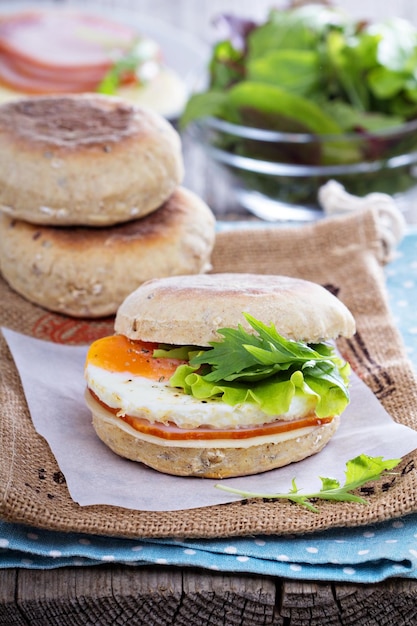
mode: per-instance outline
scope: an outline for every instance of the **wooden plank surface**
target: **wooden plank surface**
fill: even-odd
[[[118,565],[105,565],[94,567],[60,568],[53,570],[0,570],[0,626],[37,625],[63,626],[98,624],[102,626],[113,625],[176,626],[228,625],[251,626],[271,625],[278,626],[372,626],[410,626],[417,623],[417,581],[395,579],[378,584],[360,585],[290,581],[250,575],[232,575],[216,572],[168,567],[125,567]]]

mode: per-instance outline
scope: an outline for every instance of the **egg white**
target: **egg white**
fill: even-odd
[[[170,387],[167,381],[161,382],[128,373],[112,372],[88,363],[85,370],[87,385],[103,403],[114,409],[118,409],[118,415],[127,415],[145,418],[152,423],[172,423],[181,428],[190,429],[202,426],[224,429],[260,425],[276,421],[278,416],[264,414],[256,404],[246,403],[231,406],[218,399],[203,401],[186,394],[179,389]],[[313,411],[317,401],[316,396],[312,394],[294,397],[289,409],[285,414],[279,415],[279,419],[290,420],[300,418]]]

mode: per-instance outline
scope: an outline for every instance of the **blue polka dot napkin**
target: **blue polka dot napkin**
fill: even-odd
[[[417,579],[417,515],[413,514],[402,518],[366,527],[338,529],[296,537],[278,537],[274,536],[212,540],[137,540],[102,537],[72,533],[58,533],[0,521],[0,567],[7,568],[13,567],[39,569],[48,569],[70,565],[81,566],[112,562],[134,565],[162,564],[180,566],[190,566],[229,572],[243,572],[305,580],[326,580],[350,582],[378,582],[390,577],[405,577]],[[409,357],[417,370],[417,318],[414,304],[417,300],[417,229],[411,229],[401,243],[396,257],[385,269],[391,309],[403,337]]]
[[[363,582],[377,582],[393,576],[417,578],[417,514],[396,520],[362,528],[333,530],[299,537],[259,537],[212,540],[130,540],[90,536],[75,533],[65,534],[41,530],[15,524],[0,523],[0,562],[2,567],[13,567],[39,569],[50,569],[67,565],[82,566],[113,562],[135,565],[161,564],[198,567],[219,571],[252,573],[278,577],[320,580]]]

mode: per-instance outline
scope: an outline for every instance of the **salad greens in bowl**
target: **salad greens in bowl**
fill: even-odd
[[[317,189],[330,179],[336,179],[351,193],[361,196],[374,191],[396,195],[410,190],[416,185],[415,168],[417,161],[417,28],[404,19],[395,18],[379,23],[356,21],[337,8],[318,4],[308,4],[303,6],[272,10],[262,24],[232,16],[221,16],[221,23],[227,34],[213,46],[208,69],[208,81],[204,88],[190,96],[180,122],[204,146],[215,160],[225,166],[234,180],[242,202],[250,209],[253,198],[263,198],[280,206],[317,206]]]

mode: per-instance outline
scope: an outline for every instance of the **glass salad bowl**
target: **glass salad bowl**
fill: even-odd
[[[264,217],[281,215],[298,206],[304,215],[308,207],[317,216],[318,189],[331,179],[337,180],[350,193],[361,196],[374,192],[384,192],[397,198],[409,197],[417,186],[415,165],[417,156],[417,26],[396,16],[379,22],[355,19],[340,8],[326,3],[297,3],[293,0],[285,9],[272,8],[265,21],[257,23],[239,16],[223,15],[218,22],[220,33],[212,49],[204,84],[197,87],[188,102],[182,117],[182,127],[190,127],[193,135],[230,176],[240,204]]]
[[[208,117],[194,121],[190,127],[190,135],[205,148],[208,154],[226,173],[234,190],[237,202],[243,207],[259,217],[268,220],[307,220],[321,218],[321,211],[318,201],[318,189],[330,180],[337,180],[350,193],[361,196],[374,192],[382,192],[393,196],[405,212],[417,186],[417,120],[388,130],[337,135],[317,135],[305,133],[285,133],[234,124],[215,117]]]

